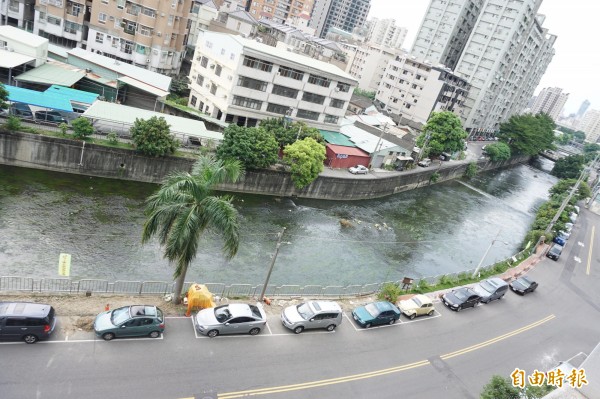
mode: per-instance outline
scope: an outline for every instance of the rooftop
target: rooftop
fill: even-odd
[[[53,62],[48,62],[38,67],[29,70],[15,77],[15,80],[19,81],[43,84],[51,85],[55,84],[68,87],[73,85],[84,77],[86,73],[81,70],[65,68]]]
[[[73,111],[71,103],[67,97],[50,92],[40,92],[13,86],[6,85],[5,87],[9,94],[8,99],[14,102],[19,102],[45,108],[71,112]]]
[[[241,10],[237,10],[230,13],[227,15],[230,17],[244,21],[253,25],[258,25],[259,23],[258,22],[249,12]]]
[[[14,68],[21,65],[35,60],[35,58],[25,55],[14,52],[4,50],[0,50],[0,68]]]
[[[42,37],[18,28],[8,25],[0,26],[0,36],[2,36],[21,43],[31,46],[35,47],[46,44],[48,43],[48,39]]]

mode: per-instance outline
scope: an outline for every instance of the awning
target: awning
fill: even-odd
[[[72,105],[68,99],[48,92],[41,92],[8,85],[4,88],[9,92],[8,100],[12,102],[18,102],[50,109],[73,112]]]
[[[46,63],[36,68],[28,71],[15,77],[15,80],[20,81],[43,84],[50,85],[54,84],[69,87],[73,85],[84,77],[85,73],[81,71],[76,71],[68,69],[50,63]]]
[[[166,97],[170,92],[162,90],[127,76],[118,77],[118,81],[135,87],[139,89],[153,94],[158,97]]]
[[[22,65],[35,60],[35,58],[14,52],[4,50],[0,50],[0,68],[14,68],[18,66]]]

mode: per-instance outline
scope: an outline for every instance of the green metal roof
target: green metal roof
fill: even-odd
[[[38,67],[30,70],[19,75],[14,78],[18,81],[23,81],[50,85],[54,84],[69,87],[73,85],[85,76],[85,73],[80,71],[75,71],[63,68],[59,66],[48,63],[46,63]]]
[[[341,133],[337,132],[330,131],[324,130],[320,130],[321,135],[324,137],[325,141],[331,144],[350,147],[356,147],[355,143],[351,141],[348,137]]]

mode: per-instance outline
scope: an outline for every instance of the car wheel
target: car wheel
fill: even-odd
[[[414,313],[410,315],[409,318],[411,320],[415,319],[416,317],[416,313]]]
[[[395,324],[396,320],[397,319],[391,319],[388,324],[391,325]]]
[[[36,343],[38,341],[38,337],[32,334],[28,334],[24,336],[23,339],[25,343],[30,344]]]
[[[428,316],[432,316],[434,314],[434,310],[432,310],[428,313],[427,314]]]
[[[219,331],[217,330],[210,330],[207,334],[208,337],[213,338],[219,335]]]
[[[458,306],[460,307],[457,307],[456,311],[459,312],[462,310],[462,306]]]
[[[260,328],[252,328],[249,332],[250,335],[256,335],[260,332]]]
[[[295,330],[293,330],[295,334],[299,334],[303,332],[304,328],[305,327],[299,326],[295,328],[293,329]]]
[[[156,338],[160,337],[160,332],[158,331],[152,331],[149,335],[150,338]]]
[[[365,328],[370,328],[371,327],[371,323],[367,323],[365,326]]]
[[[109,341],[115,338],[115,334],[113,333],[106,333],[102,335],[102,337],[105,341]]]
[[[331,324],[327,326],[326,329],[328,331],[333,331],[336,327],[336,325],[332,324]]]

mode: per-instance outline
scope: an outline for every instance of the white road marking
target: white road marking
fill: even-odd
[[[585,244],[582,242],[578,241],[578,245],[582,247],[585,247]]]
[[[576,256],[574,256],[574,260],[579,263],[580,263],[582,262],[580,258]]]

